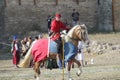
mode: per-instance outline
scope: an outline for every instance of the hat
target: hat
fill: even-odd
[[[19,37],[16,35],[14,35],[13,38],[15,40]]]
[[[55,15],[55,17],[60,18],[61,18],[61,13],[60,15],[59,13]]]

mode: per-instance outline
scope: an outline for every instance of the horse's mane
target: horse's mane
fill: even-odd
[[[68,35],[64,35],[64,39],[66,43],[67,42],[71,41],[71,39],[73,36],[74,29],[78,27],[81,27],[81,29],[85,29],[87,31],[87,28],[85,24],[80,24],[82,25],[77,25],[70,29],[70,31],[66,34]],[[87,33],[88,32],[86,32],[86,33]],[[86,36],[87,36],[87,35],[86,34]]]
[[[75,26],[71,29],[70,30],[67,35],[70,37],[72,37],[73,32],[75,28],[79,26],[80,25],[77,25]]]
[[[70,30],[66,36],[65,37],[65,42],[67,42],[71,40],[70,37],[71,39],[75,28],[79,26],[80,25],[77,25],[72,28]]]

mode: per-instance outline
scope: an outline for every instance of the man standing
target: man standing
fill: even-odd
[[[51,25],[52,17],[51,15],[48,15],[47,22],[48,22],[47,27],[48,25],[48,32],[50,32]]]
[[[74,26],[78,24],[79,22],[78,23],[79,19],[79,12],[78,12],[74,9],[73,8],[73,12],[71,16],[72,18],[72,26]]]
[[[62,53],[62,43],[61,39],[60,35],[61,37],[60,33],[61,29],[64,30],[69,30],[69,28],[65,26],[65,25],[61,20],[61,13],[60,15],[59,13],[55,15],[55,19],[51,22],[51,39],[54,41],[58,44],[58,52],[59,56],[58,54],[57,59],[58,67],[61,68],[62,68],[62,60],[60,60],[60,56],[61,58],[60,54]]]
[[[84,65],[84,54],[82,50],[83,48],[83,42],[81,41],[79,41],[78,46],[78,52],[75,58],[80,61],[81,67],[85,66]]]

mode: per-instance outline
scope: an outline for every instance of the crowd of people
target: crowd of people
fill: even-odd
[[[42,38],[43,36],[43,34],[39,34],[41,35],[35,36],[33,39],[31,36],[23,38],[20,42],[20,38],[19,40],[18,36],[14,35],[16,36],[13,36],[13,39],[11,45],[11,52],[13,56],[13,65],[18,68],[17,64],[18,65],[20,61],[20,59],[22,56],[24,59],[24,55],[25,56],[27,52],[30,48],[32,45],[33,44],[34,44],[36,40],[37,42],[37,40]],[[29,65],[32,66],[32,63]],[[32,61],[31,60],[31,62],[32,62]]]
[[[61,14],[57,13],[54,18],[50,15],[48,15],[47,19],[48,25],[47,23],[48,28],[48,32],[51,39],[51,40],[55,41],[58,45],[58,53],[57,60],[57,64],[60,69],[62,68],[62,64],[61,61],[62,63],[61,56],[58,54],[62,53],[62,43],[60,35],[61,35],[60,33],[61,29],[63,30],[67,30],[67,31],[72,27],[70,27],[66,25],[67,23],[66,21],[65,23],[61,21],[61,16],[62,18]],[[14,63],[15,67],[19,67],[17,65],[19,64],[20,60],[20,56],[23,56],[24,57],[31,46],[33,44],[39,39],[43,38],[43,35],[39,35],[39,36],[34,37],[34,41],[33,38],[31,36],[27,37],[26,37],[20,41],[20,42],[19,44],[18,37],[19,36],[14,36],[13,39],[12,43],[11,47],[12,45],[11,51],[13,55],[13,65]],[[82,50],[82,42],[80,41],[78,45],[78,55],[76,56],[76,60],[77,58],[80,62],[83,67],[84,65],[84,61],[83,63],[84,56]],[[74,26],[78,24],[79,24],[79,12],[76,11],[76,9],[73,9],[73,11],[71,15],[72,21],[72,26]],[[31,59],[31,63],[30,66],[33,66],[32,61]]]

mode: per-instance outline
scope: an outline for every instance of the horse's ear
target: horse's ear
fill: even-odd
[[[81,27],[81,29],[86,29],[86,25],[84,24],[80,25]]]
[[[85,24],[80,25],[83,26],[85,26]]]

